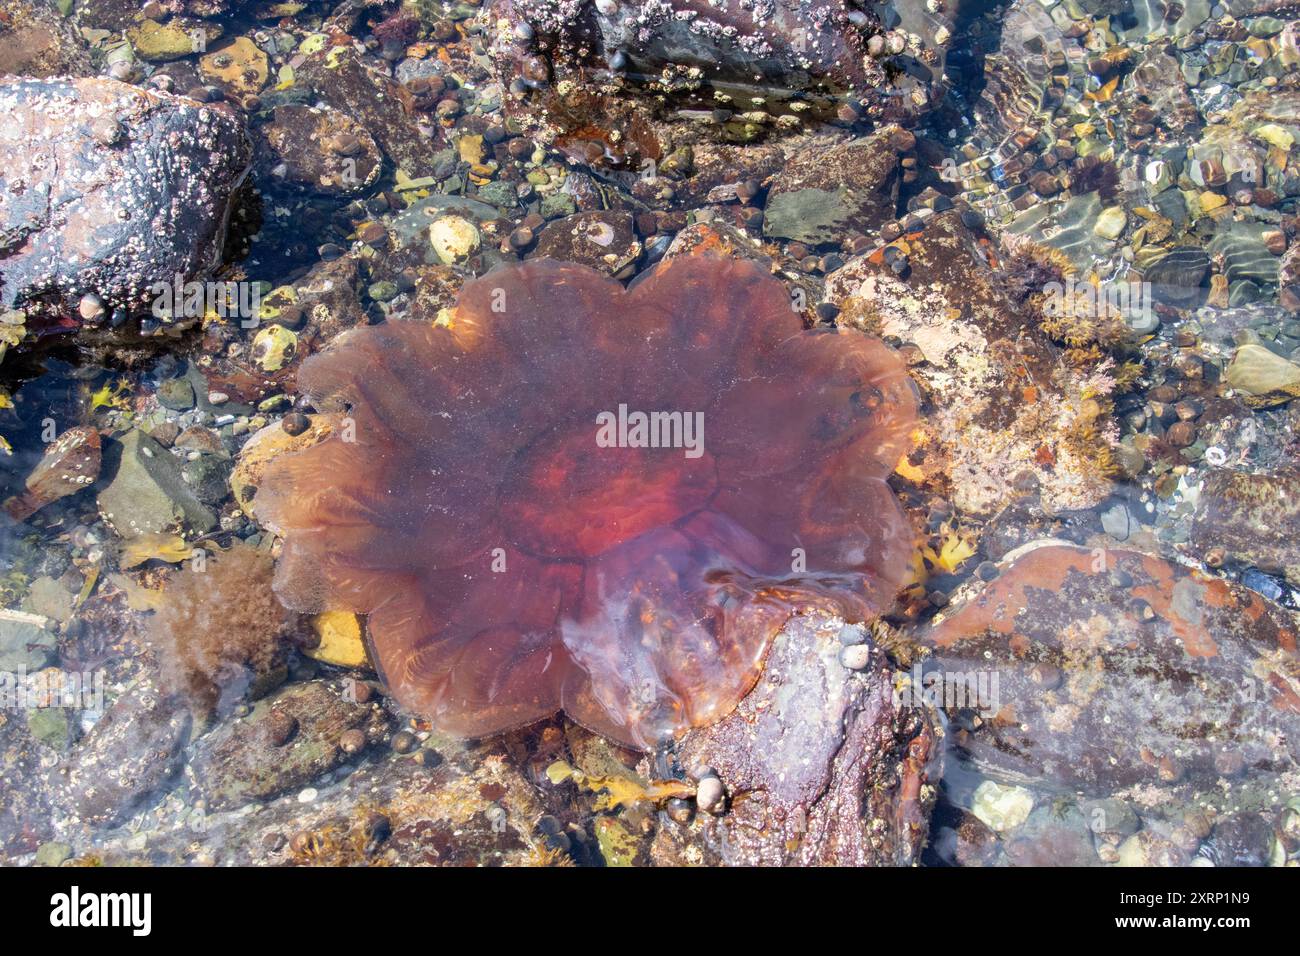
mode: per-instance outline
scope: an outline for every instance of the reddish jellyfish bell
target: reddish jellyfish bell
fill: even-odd
[[[690,256],[665,262],[627,289],[587,267],[541,260],[503,267],[465,285],[448,325],[398,321],[355,330],[302,368],[299,385],[319,408],[347,407],[354,426],[272,465],[257,496],[257,514],[285,536],[276,589],[287,604],[304,612],[343,608],[367,614],[372,657],[399,702],[451,733],[481,737],[563,712],[590,729],[640,748],[727,714],[757,680],[768,644],[792,613],[813,603],[862,620],[888,604],[910,565],[911,533],[885,479],[905,447],[917,408],[904,365],[887,346],[855,331],[804,330],[783,285],[749,262]]]

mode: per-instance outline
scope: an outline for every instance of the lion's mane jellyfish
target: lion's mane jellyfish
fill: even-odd
[[[541,260],[503,267],[465,285],[448,322],[397,321],[354,330],[303,367],[299,384],[319,409],[346,410],[351,422],[323,443],[274,461],[257,495],[256,513],[285,537],[276,586],[282,600],[298,610],[347,609],[367,614],[371,656],[399,702],[451,733],[481,737],[563,712],[596,732],[641,748],[725,715],[755,683],[771,638],[800,606],[821,605],[860,621],[886,607],[910,566],[911,533],[885,478],[905,449],[917,407],[904,365],[888,347],[858,332],[805,330],[782,284],[751,263],[690,256],[667,261],[628,288],[583,266]]]

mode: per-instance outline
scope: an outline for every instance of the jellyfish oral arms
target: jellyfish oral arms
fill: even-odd
[[[484,737],[564,711],[573,721],[640,748],[727,714],[756,681],[770,640],[798,608],[818,604],[860,621],[886,607],[908,570],[913,536],[885,479],[905,448],[917,413],[914,392],[902,361],[885,345],[855,331],[805,331],[783,285],[752,263],[688,256],[663,263],[628,288],[585,267],[542,260],[503,267],[465,285],[447,325],[402,320],[355,330],[303,367],[299,385],[318,408],[346,408],[353,426],[272,464],[257,495],[256,514],[285,538],[275,586],[284,603],[299,610],[347,609],[367,615],[372,656],[398,702],[453,734]]]

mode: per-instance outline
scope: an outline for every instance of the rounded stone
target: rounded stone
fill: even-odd
[[[1127,214],[1122,206],[1112,206],[1103,210],[1099,216],[1093,230],[1094,234],[1102,238],[1110,240],[1118,239],[1123,233],[1127,225]]]
[[[842,665],[850,670],[859,671],[863,670],[869,665],[871,657],[871,646],[866,644],[856,644],[843,647],[839,654],[839,659]]]
[[[453,265],[464,261],[471,257],[480,247],[480,233],[476,226],[468,220],[458,216],[444,216],[433,223],[429,229],[429,239],[435,253],[444,264]]]
[[[717,776],[705,776],[698,784],[696,795],[696,804],[699,809],[707,812],[716,814],[722,812],[725,804],[725,787]]]

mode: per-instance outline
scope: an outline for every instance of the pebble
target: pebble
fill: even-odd
[[[696,805],[699,809],[716,815],[722,812],[725,806],[725,788],[721,780],[715,775],[708,775],[698,782],[696,796]]]
[[[102,319],[107,312],[103,302],[97,295],[88,294],[79,299],[78,312],[82,319],[88,322],[94,322]]]
[[[985,780],[976,789],[973,796],[971,810],[974,815],[992,829],[1000,833],[1015,829],[1027,820],[1034,804],[1033,796],[1028,789],[1011,785],[1003,785],[991,780]]]
[[[1125,504],[1116,504],[1102,513],[1101,522],[1103,529],[1109,535],[1119,541],[1127,540],[1137,524]]]
[[[479,249],[481,240],[478,228],[467,219],[457,216],[444,216],[433,223],[429,229],[430,244],[438,257],[445,265],[452,265],[465,261]]]
[[[357,231],[357,235],[360,240],[368,244],[374,244],[382,241],[387,238],[387,231],[383,224],[379,222],[371,221],[361,225]]]
[[[865,642],[867,638],[867,630],[863,625],[855,624],[846,624],[839,630],[838,639],[841,645],[845,646],[849,646],[861,644]]]
[[[867,644],[854,644],[842,648],[839,654],[839,659],[842,665],[850,670],[859,671],[866,669],[871,659],[871,646]]]
[[[1210,259],[1204,251],[1196,247],[1183,246],[1175,248],[1146,268],[1143,278],[1153,286],[1152,294],[1157,300],[1181,307],[1189,305],[1195,301],[1210,269]]]
[[[1189,421],[1179,421],[1169,427],[1166,435],[1167,439],[1174,447],[1185,448],[1193,444],[1196,439],[1196,425]]]
[[[1118,239],[1123,233],[1127,225],[1127,214],[1122,206],[1113,206],[1103,210],[1099,216],[1093,230],[1095,235],[1110,240]]]
[[[298,338],[295,332],[279,323],[264,326],[254,337],[250,350],[251,357],[265,372],[272,373],[278,371],[291,362],[296,355]]]

